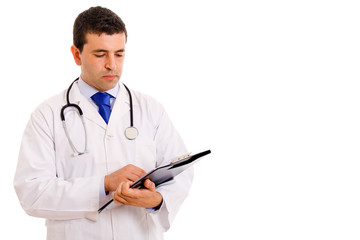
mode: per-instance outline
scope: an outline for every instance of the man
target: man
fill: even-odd
[[[189,192],[193,175],[193,169],[186,170],[171,181],[156,188],[150,180],[146,180],[144,189],[130,189],[130,184],[155,167],[166,164],[172,159],[186,153],[186,149],[179,135],[170,121],[162,106],[150,97],[134,91],[128,91],[120,81],[124,61],[127,33],[124,23],[117,15],[108,9],[100,7],[94,7],[85,11],[78,16],[74,24],[74,45],[70,48],[76,64],[81,67],[81,74],[78,80],[68,89],[41,104],[32,114],[23,136],[14,182],[14,186],[22,206],[29,215],[46,218],[47,232],[47,239],[162,239],[164,231],[168,230],[181,204]],[[130,125],[131,111],[131,99],[134,125],[137,130],[134,139],[123,133]],[[97,210],[111,198],[115,201],[99,214]]]

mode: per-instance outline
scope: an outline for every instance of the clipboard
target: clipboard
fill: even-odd
[[[176,176],[191,166],[201,158],[206,155],[211,153],[210,149],[193,155],[189,154],[184,155],[174,159],[168,164],[163,166],[158,167],[149,172],[132,184],[129,188],[135,188],[139,189],[144,188],[144,183],[146,179],[150,179],[154,183],[156,187],[171,180]],[[113,198],[109,201],[105,205],[98,209],[98,213],[105,209],[109,204],[113,202]]]

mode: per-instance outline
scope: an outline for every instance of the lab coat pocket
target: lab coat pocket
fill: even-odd
[[[76,156],[64,157],[62,158],[60,163],[58,163],[58,176],[67,179],[79,177],[88,177],[92,176],[96,173],[95,170],[98,166],[93,155],[89,153],[84,153],[86,154]]]
[[[82,225],[81,221],[72,220],[64,221],[60,221],[48,220],[46,224],[47,226],[47,240],[84,240],[83,236],[82,231],[83,233]]]
[[[135,145],[135,166],[139,166],[147,172],[155,168],[156,166],[156,146],[154,142],[149,140],[145,140],[137,139]]]

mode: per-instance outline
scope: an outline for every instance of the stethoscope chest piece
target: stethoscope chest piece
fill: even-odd
[[[125,135],[127,139],[132,140],[136,139],[136,138],[138,135],[138,131],[135,127],[131,126],[125,129]]]

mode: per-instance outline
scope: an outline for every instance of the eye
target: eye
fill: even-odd
[[[105,54],[93,54],[97,57],[100,58],[105,56]]]

